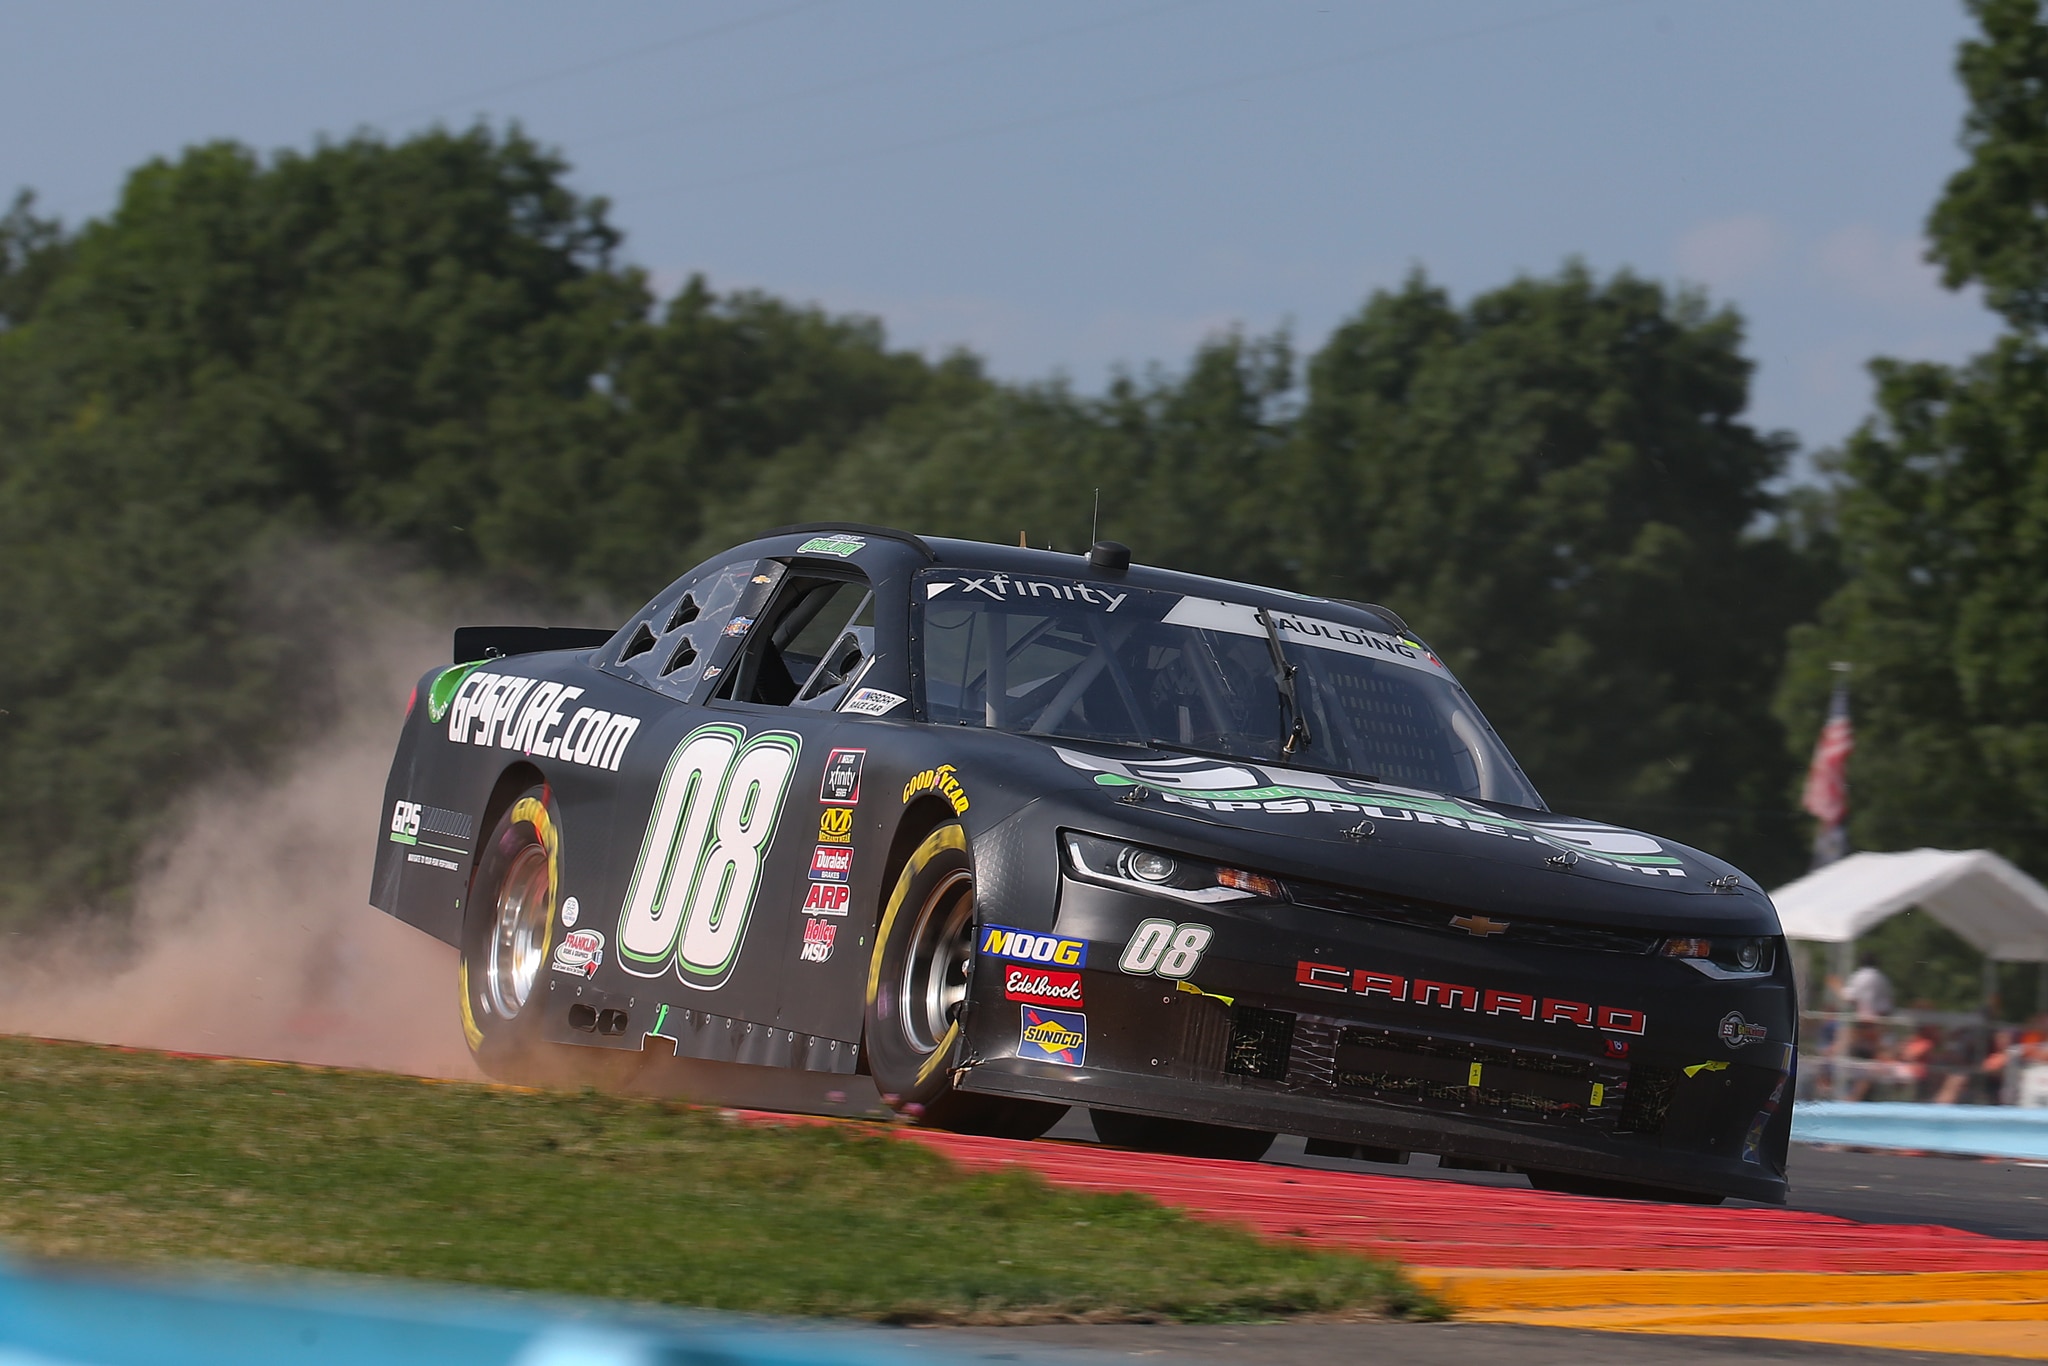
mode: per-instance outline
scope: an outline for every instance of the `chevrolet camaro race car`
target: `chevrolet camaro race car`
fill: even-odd
[[[460,1024],[484,1069],[516,1078],[535,1056],[602,1061],[605,1051],[869,1078],[884,1101],[923,1123],[1033,1138],[1081,1104],[1106,1142],[1158,1150],[1256,1158],[1278,1131],[1307,1137],[1315,1153],[1526,1171],[1544,1189],[1783,1201],[1797,1012],[1791,968],[1769,898],[1728,863],[1652,836],[1551,812],[1444,662],[1392,611],[1139,566],[1109,541],[1084,557],[835,524],[773,531],[687,572],[615,632],[513,627],[458,630],[454,664],[419,680],[385,789],[371,902],[459,949]]]

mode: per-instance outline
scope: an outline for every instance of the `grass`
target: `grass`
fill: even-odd
[[[840,1315],[897,1322],[1013,1323],[1071,1318],[1203,1321],[1440,1312],[1391,1266],[1351,1256],[1266,1244],[1236,1229],[1194,1221],[1145,1197],[1064,1192],[1027,1173],[968,1174],[932,1152],[858,1125],[755,1127],[683,1105],[590,1094],[543,1093],[287,1066],[255,1066],[0,1038],[0,1240],[31,1255],[135,1263],[258,1263],[770,1313]]]

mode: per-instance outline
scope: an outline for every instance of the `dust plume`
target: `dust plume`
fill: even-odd
[[[420,672],[448,656],[446,630],[384,614],[352,624],[349,644],[330,653],[338,709],[330,725],[311,735],[272,781],[226,779],[176,798],[181,811],[137,878],[133,919],[57,926],[17,939],[13,959],[0,963],[0,1031],[151,1047],[369,1068],[451,1078],[477,1078],[457,1021],[455,949],[369,907],[366,903],[386,773],[410,688]]]

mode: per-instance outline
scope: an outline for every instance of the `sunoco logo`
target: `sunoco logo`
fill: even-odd
[[[1086,1035],[1086,1016],[1080,1013],[1038,1009],[1028,1005],[1020,1007],[1022,1015],[1018,1053],[1020,1059],[1055,1063],[1067,1066],[1082,1066],[1085,1061]]]

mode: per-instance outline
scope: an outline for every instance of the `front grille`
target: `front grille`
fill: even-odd
[[[1661,1133],[1675,1093],[1677,1072],[1671,1068],[1648,1066],[1640,1066],[1632,1069],[1630,1086],[1617,1127],[1622,1132],[1653,1135]]]
[[[1371,893],[1316,884],[1289,883],[1289,892],[1296,904],[1461,939],[1474,938],[1469,930],[1451,923],[1454,918],[1490,919],[1474,912],[1397,900]],[[1505,929],[1482,936],[1486,941],[1573,950],[1645,955],[1656,951],[1663,936],[1654,932],[1607,928],[1517,917],[1499,922]]]
[[[1286,1079],[1296,1016],[1291,1013],[1238,1005],[1231,1009],[1231,1036],[1225,1069],[1231,1073],[1275,1081]]]

